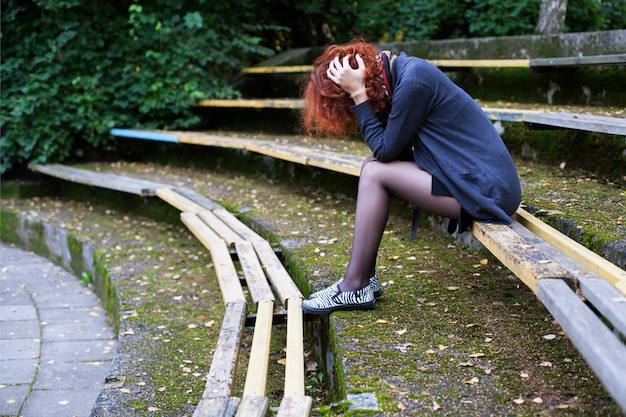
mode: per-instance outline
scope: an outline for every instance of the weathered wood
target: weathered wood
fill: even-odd
[[[288,396],[285,396],[281,402],[277,415],[277,417],[306,417],[312,415],[312,398],[308,396],[301,396],[292,395]]]
[[[539,250],[544,253],[546,257],[553,260],[567,270],[574,278],[577,286],[576,288],[593,306],[602,315],[622,334],[626,335],[626,306],[625,297],[613,286],[607,281],[582,266],[574,259],[557,250],[553,245],[545,241],[518,222],[514,222],[511,226],[513,230]]]
[[[198,239],[203,245],[209,249],[218,280],[223,299],[225,304],[232,302],[245,302],[246,300],[239,278],[226,243],[209,228],[196,214],[185,212],[181,214],[181,220]]]
[[[191,189],[184,187],[178,187],[174,189],[174,190],[181,195],[208,210],[213,210],[222,207],[212,200],[202,195]]]
[[[254,248],[265,271],[273,287],[284,306],[287,299],[294,298],[303,298],[301,293],[276,255],[271,246],[266,240],[258,240],[253,242]]]
[[[584,268],[605,279],[614,286],[624,295],[626,295],[626,272],[612,263],[571,239],[545,223],[523,209],[519,209],[515,215],[515,219],[523,226],[531,232],[547,242],[568,257],[573,259]]]
[[[207,210],[197,203],[185,197],[179,193],[170,188],[159,188],[155,190],[157,196],[169,204],[183,212],[196,213]]]
[[[207,380],[203,394],[202,399],[198,408],[205,408],[200,405],[207,405],[207,401],[213,398],[227,398],[231,396],[234,378],[237,367],[238,355],[244,327],[247,306],[245,302],[227,304],[217,344],[211,363]]]
[[[203,397],[194,412],[193,417],[234,417],[240,402],[240,399],[236,397],[213,397],[204,399]]]
[[[626,336],[626,298],[605,280],[601,278],[583,278],[578,280],[580,292],[591,304],[597,310],[610,322],[612,326],[624,336]]]
[[[236,137],[213,135],[199,132],[177,132],[180,143],[226,148],[237,149],[246,149],[249,141],[249,139]]]
[[[156,195],[156,190],[160,188],[166,188],[170,186],[165,184],[128,177],[114,174],[97,172],[71,167],[59,164],[35,165],[33,164],[28,167],[33,171],[72,182],[91,186],[119,191],[146,197]]]
[[[626,64],[626,54],[613,54],[611,55],[600,55],[590,56],[568,57],[542,58],[536,58],[530,59],[530,68],[545,67],[572,67],[592,65],[622,65]]]
[[[567,129],[580,130],[619,135],[626,135],[626,119],[613,117],[590,115],[579,113],[555,112],[538,112],[529,112],[522,114],[522,121],[534,124],[548,126],[554,126]]]
[[[304,379],[305,379],[304,370],[304,344],[303,315],[301,307],[302,302],[302,298],[289,298],[287,301],[287,331],[286,354],[286,362],[284,392],[284,396],[295,396],[299,397],[304,396],[305,392]]]
[[[244,239],[251,242],[258,241],[265,241],[264,239],[238,219],[231,213],[224,208],[220,208],[213,211],[216,216],[230,228]]]
[[[548,258],[540,251],[523,238],[510,227],[506,225],[477,222],[473,222],[471,230],[475,237],[494,255],[529,287],[535,293],[537,289],[537,282],[542,279],[551,278],[572,279],[571,274],[559,265]]]
[[[626,374],[626,347],[617,338],[565,283],[560,280],[545,279],[538,282],[537,294],[539,298],[566,333],[568,337],[581,353],[607,390],[622,409],[626,410],[626,384],[623,379]]]
[[[241,241],[234,244],[241,265],[250,295],[254,303],[262,301],[275,301],[273,293],[251,243],[246,241]]]
[[[271,338],[273,311],[274,301],[267,300],[258,302],[256,320],[251,348],[247,374],[243,393],[244,397],[249,396],[257,396],[261,397],[265,396],[268,369],[269,365],[269,355]]]
[[[243,238],[236,233],[227,225],[214,214],[210,211],[205,210],[198,213],[198,216],[213,230],[230,246],[234,245],[235,243],[243,240]]]
[[[210,99],[208,100],[199,100],[195,105],[199,107],[239,108],[253,108],[260,109],[264,108],[281,109],[299,109],[303,108],[303,100],[299,99]]]
[[[440,68],[529,68],[529,59],[434,59],[432,60],[426,60]]]
[[[248,395],[243,397],[238,410],[237,409],[236,417],[265,417],[267,413],[269,406],[269,398],[262,396]]]

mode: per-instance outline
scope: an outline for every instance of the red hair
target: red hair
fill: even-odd
[[[372,45],[360,39],[347,44],[329,46],[322,55],[315,60],[314,67],[304,91],[304,99],[305,105],[302,114],[302,125],[306,134],[314,134],[337,137],[358,133],[358,127],[351,107],[355,104],[348,94],[331,80],[327,77],[327,70],[331,60],[337,56],[341,59],[349,54],[349,63],[354,69],[358,66],[355,57],[356,53],[362,57],[365,64],[365,83],[368,99],[377,115],[383,119],[387,117],[389,101],[385,92],[380,74],[381,68],[377,60],[377,49]]]

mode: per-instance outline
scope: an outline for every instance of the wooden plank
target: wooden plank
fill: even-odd
[[[539,125],[554,126],[569,129],[580,130],[610,134],[621,135],[626,135],[626,119],[621,118],[563,112],[538,112],[527,112],[522,115],[522,121]]]
[[[243,238],[234,231],[212,212],[207,210],[198,213],[199,217],[226,242],[229,247],[233,245],[238,242],[243,241]]]
[[[427,61],[440,68],[478,68],[482,67],[501,68],[528,68],[530,65],[530,59],[433,59]]]
[[[265,241],[264,239],[234,216],[234,215],[223,208],[213,210],[213,214],[214,214],[229,227],[239,235],[246,240],[251,242],[258,241]]]
[[[262,301],[275,301],[274,295],[268,282],[251,243],[246,241],[240,241],[235,243],[236,250],[245,278],[250,295],[254,303],[258,303]]]
[[[236,417],[265,417],[267,413],[269,406],[269,398],[262,396],[248,395],[243,397],[241,403],[237,412]]]
[[[238,357],[245,322],[247,306],[245,302],[227,304],[217,344],[211,363],[207,380],[203,394],[202,399],[230,397],[232,393],[233,383],[237,367]]]
[[[579,280],[579,287],[582,295],[610,322],[612,326],[624,336],[626,336],[626,298],[605,280],[601,278],[585,278]]]
[[[258,240],[253,242],[254,248],[265,271],[274,289],[278,295],[284,306],[287,299],[296,298],[303,298],[301,293],[280,261],[269,243],[264,240]]]
[[[178,137],[176,134],[168,132],[150,131],[140,130],[124,129],[114,128],[109,131],[112,136],[130,138],[159,141],[164,142],[170,142],[174,143],[178,142]]]
[[[565,283],[559,280],[546,279],[539,282],[537,292],[539,298],[566,333],[568,337],[577,348],[609,393],[622,409],[626,411],[626,385],[623,380],[626,373],[626,347],[617,338]]]
[[[184,187],[178,187],[173,190],[175,191],[184,197],[194,202],[204,208],[208,210],[213,210],[222,207],[212,200],[202,195],[191,189]]]
[[[242,69],[241,72],[245,74],[264,74],[287,73],[301,73],[310,72],[314,69],[312,65],[283,65],[279,66],[267,66],[251,67]]]
[[[302,109],[304,105],[304,101],[300,99],[211,99],[207,100],[201,100],[195,103],[196,106],[203,107],[237,108],[253,108],[260,109],[264,108],[281,109]]]
[[[537,290],[537,282],[542,279],[551,278],[572,279],[570,273],[556,263],[549,259],[540,251],[523,238],[510,227],[506,225],[477,222],[473,222],[471,231],[478,240],[534,292]]]
[[[240,399],[236,397],[213,397],[211,398],[202,399],[194,411],[193,417],[234,417],[240,402]]]
[[[530,59],[530,68],[545,67],[561,67],[565,66],[569,67],[574,66],[599,65],[616,65],[614,64],[622,65],[626,64],[626,54],[614,54],[610,55],[598,55],[590,56],[568,57],[540,58],[536,58]]]
[[[228,148],[237,149],[246,149],[250,139],[215,135],[211,135],[198,132],[178,132],[180,143]]]
[[[264,397],[266,388],[268,367],[269,365],[269,354],[271,337],[274,301],[267,300],[258,302],[256,320],[251,348],[247,374],[243,394],[244,396],[255,396]]]
[[[617,330],[626,336],[626,299],[618,290],[605,280],[582,266],[573,258],[567,256],[516,221],[511,226],[520,236],[544,253],[546,257],[555,261],[569,272],[573,276],[576,281],[578,290]]]
[[[164,201],[178,209],[183,212],[198,213],[207,210],[197,203],[185,197],[171,188],[159,188],[154,191],[156,191],[156,195]]]
[[[606,280],[625,296],[626,294],[626,272],[612,263],[561,233],[526,211],[522,209],[518,209],[514,216],[517,221],[526,228],[533,233],[549,243],[558,250],[568,257],[576,260],[577,263],[590,271]]]
[[[218,280],[223,299],[225,304],[233,302],[245,302],[246,300],[239,278],[226,243],[218,236],[196,215],[192,213],[184,212],[181,215],[181,220],[198,239],[203,245],[209,249]]]
[[[281,402],[277,415],[277,417],[284,417],[303,416],[301,417],[311,416],[312,412],[312,398],[308,396],[300,396],[292,395],[290,396],[285,396]]]
[[[301,307],[302,302],[302,298],[289,298],[287,301],[287,331],[286,354],[286,363],[284,391],[284,396],[294,396],[299,397],[304,396],[305,392],[304,379],[304,344],[303,315]]]
[[[72,182],[91,186],[119,191],[146,197],[156,195],[156,189],[160,188],[169,187],[168,185],[115,174],[96,172],[58,164],[36,165],[32,164],[28,166],[33,171]]]

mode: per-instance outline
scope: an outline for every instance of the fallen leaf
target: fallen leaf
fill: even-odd
[[[469,324],[468,325],[467,323],[466,328],[469,328],[474,327],[479,325],[475,323],[471,323]]]
[[[382,319],[380,319],[375,322],[378,324],[388,324],[389,322],[389,321]]]
[[[547,340],[552,340],[556,338],[556,335],[552,334],[546,334],[548,335],[544,335],[543,338]]]
[[[488,263],[488,259],[484,258],[485,259],[480,260],[480,264],[483,265],[487,265]]]
[[[480,380],[476,377],[475,377],[470,380],[466,381],[463,382],[468,385],[473,385],[478,383],[479,381]]]
[[[520,377],[524,379],[529,378],[529,374],[528,374],[524,372],[522,372],[521,374],[520,372]]]
[[[167,391],[165,390],[168,388],[164,387],[162,387],[158,388],[158,391],[161,392]]]
[[[277,362],[277,363],[282,365],[286,365],[287,361],[286,358],[281,358],[283,359],[279,359]]]
[[[459,287],[455,286],[448,286],[447,289],[451,291],[455,291],[459,289]]]
[[[552,367],[552,363],[547,361],[546,361],[539,363],[539,366],[546,367]]]
[[[519,405],[523,404],[526,401],[520,397],[518,399],[514,399],[513,402]]]
[[[531,401],[537,404],[542,404],[543,402],[543,401],[540,397],[536,397]]]
[[[58,404],[62,405],[66,405],[70,403],[70,401],[66,400],[60,400],[62,401],[58,401]]]
[[[406,328],[401,330],[396,331],[396,332],[398,335],[402,335],[406,333],[408,331]]]
[[[486,355],[483,353],[474,353],[469,355],[470,358],[476,358],[483,357]]]
[[[160,411],[160,409],[156,407],[148,407],[148,411],[151,412],[156,412]]]
[[[441,350],[439,351],[447,349],[449,346],[442,345],[438,345],[438,349]]]
[[[215,322],[214,320],[210,320],[210,321],[204,323],[204,327],[211,327],[213,326]]]
[[[126,394],[130,394],[132,392],[129,389],[125,388],[121,388],[119,391]]]
[[[195,329],[199,326],[197,324],[191,323],[193,324],[189,324],[187,327],[190,329]]]
[[[489,343],[493,341],[493,339],[488,337],[486,338],[485,338],[484,342],[487,343]]]
[[[440,409],[441,407],[434,399],[433,401],[433,405],[432,407],[433,411],[436,411]]]

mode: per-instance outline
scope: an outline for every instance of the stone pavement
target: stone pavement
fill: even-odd
[[[0,416],[46,417],[89,416],[111,366],[116,350],[117,343],[104,311],[94,293],[74,276],[43,258],[0,241]]]

